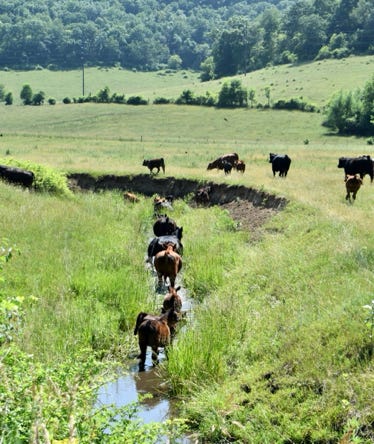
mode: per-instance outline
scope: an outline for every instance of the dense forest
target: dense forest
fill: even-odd
[[[203,80],[254,70],[270,64],[306,61],[334,57],[339,58],[354,54],[374,53],[374,11],[371,0],[191,0],[59,0],[11,0],[0,3],[0,69],[34,69],[39,67],[53,69],[68,69],[83,66],[120,66],[128,69],[153,70],[166,67],[201,69]]]

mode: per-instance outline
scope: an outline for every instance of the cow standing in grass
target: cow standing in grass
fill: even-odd
[[[269,161],[272,165],[273,178],[277,174],[275,173],[279,172],[279,176],[282,177],[286,177],[291,163],[291,159],[287,154],[283,154],[269,153]]]
[[[165,163],[163,158],[158,158],[156,159],[144,160],[143,162],[143,166],[145,166],[149,168],[151,174],[153,173],[153,169],[157,169],[157,172],[154,174],[158,174],[161,168],[162,169],[164,174],[165,172]]]
[[[351,202],[351,194],[354,201],[356,199],[356,195],[363,183],[363,179],[357,174],[355,175],[347,175],[345,181],[346,189],[347,193],[346,196],[346,200],[350,200],[348,201]]]
[[[30,188],[32,185],[35,177],[33,172],[19,168],[6,165],[0,165],[0,178],[4,179],[7,182],[11,184],[20,185],[26,188]]]

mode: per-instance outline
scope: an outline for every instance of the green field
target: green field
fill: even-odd
[[[44,91],[47,98],[54,97],[60,104],[64,97],[77,98],[83,95],[83,78],[85,95],[94,95],[107,85],[112,93],[125,94],[127,98],[134,95],[139,95],[152,102],[156,97],[164,97],[174,99],[180,95],[184,89],[189,89],[197,94],[204,94],[208,91],[214,94],[220,90],[224,81],[234,79],[240,79],[245,87],[255,90],[257,101],[263,104],[267,103],[263,89],[270,86],[272,99],[277,100],[281,98],[302,97],[308,102],[321,106],[325,105],[333,92],[341,89],[348,90],[362,87],[372,76],[374,64],[374,56],[363,56],[337,60],[325,60],[317,62],[297,65],[284,65],[271,67],[235,77],[207,82],[199,82],[199,73],[188,71],[165,71],[146,73],[129,71],[116,68],[106,69],[86,68],[83,75],[83,70],[57,72],[46,70],[26,71],[0,71],[0,84],[4,84],[6,91],[12,91],[16,104],[21,102],[19,96],[23,85],[28,84],[32,87],[33,92]]]
[[[180,401],[180,414],[202,442],[279,443],[372,443],[374,438],[373,313],[372,305],[374,285],[374,191],[367,175],[353,205],[346,202],[343,175],[336,162],[341,155],[374,154],[365,138],[338,137],[321,126],[324,114],[248,109],[229,110],[171,105],[64,105],[32,107],[1,106],[0,159],[34,162],[66,172],[110,173],[131,175],[148,173],[142,165],[143,158],[164,156],[167,176],[245,185],[286,197],[290,204],[255,233],[244,231],[220,207],[193,209],[185,199],[176,201],[173,216],[184,229],[183,283],[196,303],[193,317],[181,331],[160,371],[170,387],[170,394]],[[0,182],[2,245],[14,247],[13,257],[1,268],[0,375],[0,435],[4,442],[33,442],[35,430],[48,430],[52,441],[79,437],[78,443],[116,442],[116,438],[143,436],[138,444],[156,442],[135,430],[113,431],[113,442],[99,432],[107,426],[104,416],[91,416],[92,383],[109,370],[111,363],[134,361],[137,345],[132,332],[137,312],[157,309],[161,300],[154,290],[154,278],[143,265],[153,220],[152,198],[141,197],[139,204],[124,204],[120,192],[84,193],[65,197],[27,192]],[[260,91],[263,85],[273,85],[272,97],[301,95],[322,106],[337,89],[363,86],[372,76],[373,56],[290,67],[270,68],[242,77],[243,83]],[[119,75],[128,76],[126,95],[134,94],[176,97],[183,88],[219,90],[219,81],[201,85],[192,74],[156,75],[87,69],[87,79],[95,75],[94,91],[105,85],[121,93]],[[79,95],[79,73],[52,73],[39,71],[31,73],[1,73],[0,81],[8,88],[27,82],[56,97]],[[206,170],[207,163],[223,153],[236,151],[248,166],[245,174]],[[268,158],[269,152],[287,152],[293,160],[287,179],[273,178]],[[74,76],[77,83],[75,94],[65,82],[64,76]]]

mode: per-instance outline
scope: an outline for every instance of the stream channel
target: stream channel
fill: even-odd
[[[131,363],[126,372],[119,372],[118,379],[104,385],[99,389],[97,403],[98,406],[107,405],[111,404],[117,407],[121,407],[134,402],[138,402],[140,396],[148,394],[153,396],[140,401],[136,417],[144,423],[156,422],[161,423],[168,419],[172,419],[177,416],[175,402],[167,395],[167,386],[160,376],[157,367],[153,366],[152,359],[151,350],[148,346],[144,371],[139,371],[138,361]],[[192,314],[192,302],[188,297],[187,290],[183,288],[181,274],[178,274],[178,285],[182,287],[178,292],[182,299],[182,311],[187,321]],[[196,441],[186,436],[176,441],[180,444],[190,444]],[[156,296],[160,301],[161,307],[163,295],[167,293],[167,288],[164,287],[162,293],[157,293]],[[159,361],[162,362],[166,357],[163,349],[161,348],[159,354]],[[156,284],[157,278],[156,273],[153,272]]]

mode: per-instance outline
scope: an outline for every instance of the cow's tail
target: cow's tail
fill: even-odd
[[[138,330],[140,325],[143,321],[144,319],[147,315],[148,314],[144,312],[140,312],[137,317],[136,324],[134,330],[134,335],[137,335]]]
[[[161,158],[161,166],[164,173],[165,173],[165,165],[164,160],[165,159]]]

